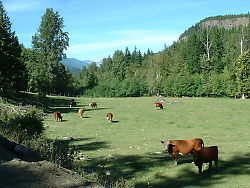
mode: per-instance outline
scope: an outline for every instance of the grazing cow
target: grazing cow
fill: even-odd
[[[199,174],[201,174],[202,170],[202,164],[205,163],[209,163],[209,170],[211,169],[212,165],[212,161],[214,161],[216,167],[218,167],[218,147],[216,146],[212,146],[208,147],[205,147],[200,150],[196,151],[193,151],[193,155],[194,163],[197,167],[198,165]]]
[[[78,111],[80,118],[83,118],[84,109],[82,108],[81,107]]]
[[[54,117],[56,121],[62,121],[62,117],[60,112],[54,112]]]
[[[154,103],[155,105],[155,109],[158,107],[163,110],[163,104],[160,102],[156,102]]]
[[[112,122],[113,116],[113,114],[112,113],[108,113],[107,112],[106,117],[109,122]]]
[[[93,108],[94,107],[98,108],[97,107],[97,103],[95,102],[91,102],[93,103],[89,103],[89,106]]]
[[[77,104],[76,103],[74,100],[75,99],[71,99],[70,104],[69,102],[70,106],[70,109],[72,107],[76,107]]]
[[[202,139],[198,138],[194,138],[196,139],[186,140],[172,140],[162,141],[160,142],[164,144],[164,148],[166,152],[167,151],[170,155],[174,157],[174,165],[177,165],[177,161],[179,156],[179,154],[184,155],[192,154],[193,151],[196,151],[201,149],[204,147],[204,143]]]

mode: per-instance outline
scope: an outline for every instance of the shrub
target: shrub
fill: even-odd
[[[43,158],[47,160],[57,164],[68,169],[74,169],[74,159],[75,155],[74,152],[74,148],[70,148],[68,142],[69,141],[55,140],[49,140],[41,139],[38,143],[37,141],[35,146],[32,146],[32,148],[39,152],[42,157]]]
[[[42,120],[42,112],[34,107],[28,107],[23,113],[23,109],[13,109],[16,107],[12,107],[8,106],[5,108],[1,108],[0,111],[0,121],[1,123],[0,128],[0,132],[5,136],[14,141],[18,143],[22,143],[26,140],[37,138],[41,136],[44,130],[44,126]]]

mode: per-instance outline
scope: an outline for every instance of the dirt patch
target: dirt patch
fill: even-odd
[[[53,163],[46,161],[37,161],[37,157],[30,152],[25,155],[27,156],[21,156],[17,153],[13,152],[12,147],[13,149],[14,144],[13,142],[9,142],[4,139],[0,139],[0,187],[3,188],[63,188],[78,188],[83,187],[96,188],[103,187],[95,183],[91,183],[84,179],[83,177],[72,171],[61,167]],[[32,158],[33,162],[29,162]],[[25,161],[26,158],[29,161]]]

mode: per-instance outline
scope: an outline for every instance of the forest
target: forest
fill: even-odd
[[[27,48],[18,42],[18,37],[11,29],[11,22],[3,5],[0,0],[0,57],[1,61],[0,72],[0,94],[3,95],[10,90],[36,92],[42,95],[49,94],[66,95],[70,96],[77,95],[99,97],[134,97],[158,95],[182,97],[182,96],[197,97],[207,96],[210,97],[237,97],[244,94],[246,96],[250,94],[250,14],[220,16],[207,18],[193,26],[183,33],[178,40],[169,46],[165,46],[160,52],[154,52],[149,49],[145,54],[135,47],[132,51],[126,47],[124,51],[116,50],[112,56],[104,57],[99,67],[94,62],[83,68],[78,77],[72,75],[64,66],[60,61],[66,57],[65,51],[69,45],[69,41],[68,32],[64,31],[64,24],[63,19],[58,12],[48,7],[42,17],[38,31],[32,37],[32,48]],[[243,18],[248,18],[248,23],[233,27],[229,29],[221,27],[202,25],[202,21],[217,19]]]

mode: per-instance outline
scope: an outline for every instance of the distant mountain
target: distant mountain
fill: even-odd
[[[61,62],[73,75],[78,76],[78,75],[82,70],[83,65],[84,67],[88,67],[88,64],[92,63],[94,61],[86,60],[84,61],[78,60],[74,58],[65,58],[67,59],[63,59]]]
[[[68,58],[64,59],[60,62],[63,64],[67,67],[73,67],[78,69],[82,69],[83,66],[87,67],[88,65],[89,64],[93,62],[89,60],[87,60],[83,61],[75,59],[76,58]]]

